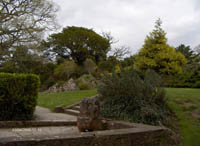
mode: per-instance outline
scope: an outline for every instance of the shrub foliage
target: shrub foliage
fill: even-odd
[[[28,120],[33,118],[33,113],[35,109],[37,102],[38,91],[40,82],[38,76],[31,74],[18,74],[0,73],[0,120]]]
[[[148,124],[157,125],[160,123],[167,124],[167,120],[168,110],[165,98],[165,94],[164,90],[160,86],[160,78],[155,72],[148,70],[143,77],[139,76],[135,70],[131,68],[132,69],[126,70],[122,70],[118,75],[114,70],[111,76],[106,73],[98,89],[99,94],[102,95],[101,114],[105,117],[112,118],[134,122],[144,123]]]
[[[77,79],[77,83],[80,90],[87,90],[92,89],[96,87],[97,83],[96,79],[90,74],[85,74],[83,75],[79,78]]]
[[[200,70],[196,70],[189,72],[185,72],[181,75],[179,76],[175,76],[169,77],[164,79],[165,85],[165,86],[179,88],[200,88]]]
[[[68,80],[75,75],[75,73],[78,67],[77,64],[72,61],[65,61],[65,62],[61,64],[55,69],[54,73],[57,79],[60,80]]]

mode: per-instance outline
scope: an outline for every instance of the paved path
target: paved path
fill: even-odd
[[[18,141],[27,141],[32,140],[36,141],[42,139],[51,139],[58,138],[64,136],[71,136],[75,134],[76,135],[80,135],[80,134],[77,127],[73,126],[51,126],[47,127],[38,127],[20,128],[4,128],[0,129],[0,145],[4,143],[14,142],[14,143]]]
[[[36,109],[34,114],[36,118],[36,120],[63,120],[72,121],[76,121],[77,119],[77,117],[75,116],[70,115],[61,113],[54,113],[51,111],[49,109],[38,106],[36,106]]]
[[[75,126],[44,126],[40,127],[36,127],[18,128],[0,128],[0,146],[4,143],[7,144],[5,143],[20,141],[33,140],[46,139],[50,138],[51,139],[62,137],[63,134],[66,138],[66,136],[70,136],[76,134],[80,135],[80,134],[77,127]],[[36,119],[35,120],[45,120],[67,121],[72,121],[72,122],[77,120],[77,117],[71,115],[59,113],[54,113],[48,109],[38,106],[37,105],[34,115]]]

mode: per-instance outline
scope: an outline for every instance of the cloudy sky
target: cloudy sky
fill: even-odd
[[[59,7],[58,17],[57,18],[59,23],[62,27],[71,26],[80,26],[94,29],[97,33],[106,32],[110,32],[115,39],[120,41],[114,45],[117,46],[130,46],[132,53],[136,52],[140,49],[143,44],[145,38],[152,30],[154,26],[156,18],[160,18],[163,22],[162,27],[167,33],[168,43],[175,47],[182,43],[194,47],[200,44],[200,0],[53,0]]]

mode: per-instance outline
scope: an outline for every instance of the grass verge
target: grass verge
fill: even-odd
[[[167,96],[169,100],[168,99],[169,106],[172,110],[177,116],[179,121],[180,129],[180,134],[183,138],[183,145],[186,146],[200,146],[200,100],[200,89],[176,88],[167,88],[166,90],[167,92]]]
[[[40,93],[38,99],[38,105],[44,107],[48,108],[52,110],[56,106],[67,106],[75,103],[80,101],[84,98],[93,96],[97,94],[97,91],[95,90],[80,90],[76,91],[72,91],[56,93]]]

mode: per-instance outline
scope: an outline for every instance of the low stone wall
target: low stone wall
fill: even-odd
[[[52,126],[76,126],[76,122],[74,121],[65,121],[57,120],[59,121],[55,120],[38,120],[36,121],[0,121],[0,129],[3,128],[20,128],[33,127],[37,127]]]
[[[0,146],[159,146],[160,144],[161,139],[165,137],[167,132],[167,129],[162,127],[152,126],[140,124],[133,124],[121,122],[116,122],[110,121],[109,124],[110,130],[106,130],[93,132],[78,132],[78,129],[73,132],[68,132],[60,133],[56,135],[45,135],[37,136],[27,137],[27,133],[23,134],[24,133],[21,133],[22,137],[18,138],[15,137],[5,138],[1,142],[1,138],[0,141]]]

